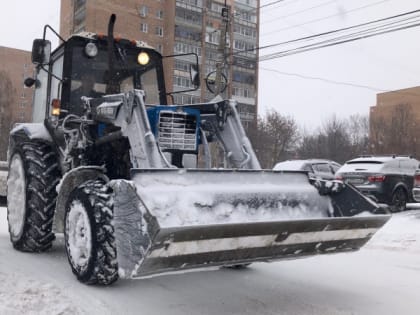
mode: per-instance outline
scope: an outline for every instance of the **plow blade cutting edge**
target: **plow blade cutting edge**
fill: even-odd
[[[311,184],[306,173],[294,172],[211,170],[190,170],[167,169],[163,170],[132,170],[132,181],[117,180],[110,183],[114,191],[114,224],[120,277],[133,278],[158,273],[215,266],[243,264],[252,262],[295,258],[319,254],[355,251],[362,247],[391,216],[386,211],[351,187],[337,182],[318,182],[316,186]]]

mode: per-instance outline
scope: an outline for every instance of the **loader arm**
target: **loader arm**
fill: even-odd
[[[97,99],[89,100],[90,104],[94,109],[94,116],[95,120],[107,123],[111,123],[116,126],[121,128],[121,136],[128,138],[130,144],[132,155],[132,161],[133,167],[146,169],[151,168],[161,168],[168,167],[158,147],[148,119],[144,102],[145,95],[143,91],[139,90],[135,90],[127,93],[112,95]]]

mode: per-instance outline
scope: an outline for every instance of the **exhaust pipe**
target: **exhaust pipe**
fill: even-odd
[[[116,15],[112,14],[109,21],[108,28],[108,36],[107,40],[108,48],[108,70],[107,77],[106,94],[112,94],[119,93],[117,86],[118,86],[114,79],[115,74],[114,65],[115,48],[114,35],[113,36],[114,31],[114,27],[116,19]]]

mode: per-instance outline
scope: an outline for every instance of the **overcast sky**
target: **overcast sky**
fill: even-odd
[[[358,113],[368,115],[370,106],[375,104],[377,90],[393,90],[420,85],[420,27],[410,29],[347,44],[262,62],[260,63],[259,84],[259,113],[263,114],[270,109],[274,109],[282,113],[294,117],[300,126],[310,129],[317,127],[334,114],[343,118]],[[285,0],[261,10],[260,46],[271,44],[353,25],[414,10],[420,9],[420,0]],[[30,50],[34,38],[41,37],[44,25],[49,24],[58,30],[60,0],[15,0],[2,2],[0,24],[1,30],[0,45]],[[367,86],[374,89],[366,89],[306,78],[303,77],[317,77],[328,80]],[[262,56],[288,47],[278,47],[259,51]],[[261,0],[261,5],[270,3],[275,0]],[[278,72],[300,75],[299,76],[285,75]]]
[[[260,62],[259,101],[259,112],[262,113],[271,108],[294,117],[300,125],[310,129],[319,126],[334,114],[343,118],[358,113],[368,115],[370,106],[375,105],[377,91],[349,86],[333,84],[328,82],[281,74],[266,69],[296,74],[306,77],[318,77],[324,79],[367,86],[383,90],[395,90],[420,85],[420,27],[410,29],[359,41],[268,61]],[[260,46],[289,40],[349,26],[406,12],[420,8],[420,0],[338,0],[334,1],[322,0],[286,0],[280,3],[261,10]],[[272,50],[260,50],[260,56],[285,48],[277,47]],[[321,20],[298,27],[291,26],[306,23],[313,20]],[[262,0],[261,5],[273,2],[272,0]]]

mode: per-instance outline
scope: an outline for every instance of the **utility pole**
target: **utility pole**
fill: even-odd
[[[203,0],[202,11],[202,26],[201,47],[202,47],[201,54],[201,64],[205,67],[207,58],[206,49],[206,37],[207,15],[207,5],[206,0]],[[200,102],[204,102],[205,100],[205,93],[206,91],[203,84],[200,90]],[[205,82],[206,78],[206,76],[205,69],[201,69],[201,74],[200,83],[201,83]]]
[[[222,73],[225,62],[226,56],[226,41],[229,22],[229,18],[230,14],[225,0],[225,3],[221,13],[222,19],[220,30],[221,31],[218,50],[218,61],[216,64],[215,92],[215,95],[218,95],[223,89],[222,84]]]

